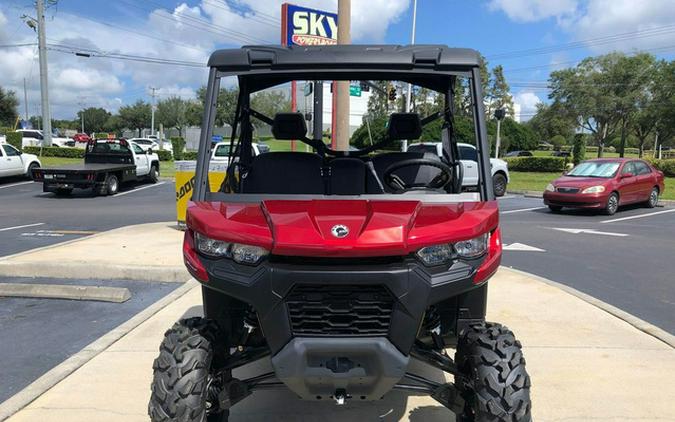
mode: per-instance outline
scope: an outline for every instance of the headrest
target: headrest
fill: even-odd
[[[303,114],[298,112],[285,112],[283,113],[277,113],[273,120],[272,129],[272,133],[277,140],[295,140],[304,138],[307,134],[307,127]]]

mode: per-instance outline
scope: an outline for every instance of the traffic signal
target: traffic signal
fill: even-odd
[[[388,99],[391,101],[395,101],[397,97],[397,95],[396,88],[392,86],[392,87],[389,88],[388,95]]]
[[[499,108],[494,111],[494,117],[498,120],[502,120],[505,116],[506,114],[504,109],[503,108]]]
[[[369,92],[370,90],[370,85],[367,83],[369,82],[361,81],[360,84],[359,83],[362,92]]]

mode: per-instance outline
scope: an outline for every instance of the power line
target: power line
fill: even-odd
[[[240,10],[244,13],[249,10],[254,14],[251,16],[243,16],[248,19],[249,19],[271,26],[276,27],[280,27],[281,20],[273,16],[252,8],[251,6],[246,10]],[[203,0],[204,3],[209,4],[219,9],[232,13],[236,13],[234,10],[228,7],[224,6],[216,0]]]
[[[168,65],[204,68],[207,64],[204,62],[199,62],[170,59],[166,59],[155,57],[134,55],[121,53],[109,52],[104,52],[94,49],[64,44],[57,44],[51,43],[47,45],[49,50],[73,54],[83,57],[94,57],[115,59],[147,63]]]

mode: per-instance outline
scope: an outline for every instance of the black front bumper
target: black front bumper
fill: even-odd
[[[255,267],[240,265],[226,259],[214,260],[201,257],[210,280],[203,285],[251,305],[257,313],[260,325],[272,355],[277,354],[295,337],[327,338],[384,337],[405,356],[409,354],[428,307],[476,288],[473,282],[475,271],[482,259],[468,262],[458,261],[449,266],[428,268],[412,257],[370,262],[362,260],[351,261],[332,259],[288,259],[273,257]]]

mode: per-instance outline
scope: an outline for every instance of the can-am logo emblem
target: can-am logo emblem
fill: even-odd
[[[343,225],[336,225],[332,227],[331,232],[334,237],[339,238],[343,238],[345,237],[349,234],[349,230],[347,226]]]

